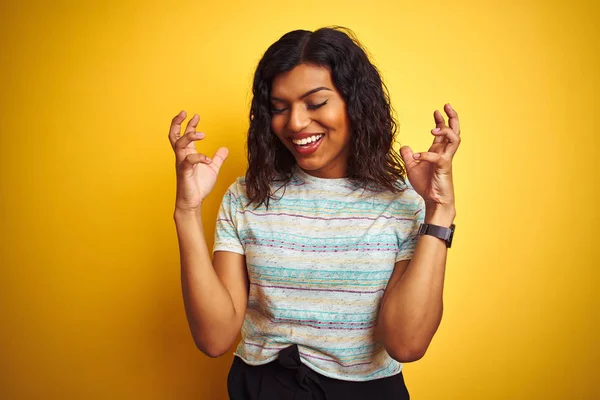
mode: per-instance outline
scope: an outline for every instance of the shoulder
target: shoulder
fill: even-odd
[[[231,193],[235,195],[245,195],[246,193],[246,186],[245,177],[243,176],[239,176],[241,177],[236,178],[233,183],[231,183],[227,190],[228,193]]]
[[[228,201],[237,203],[242,199],[246,198],[246,188],[245,177],[242,176],[235,179],[233,183],[230,184],[224,195],[224,201]]]

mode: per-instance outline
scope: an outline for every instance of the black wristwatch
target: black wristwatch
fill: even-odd
[[[445,241],[447,248],[451,247],[452,242],[455,229],[455,224],[452,224],[449,228],[431,224],[421,224],[419,228],[418,234],[421,235],[427,234],[441,239]]]

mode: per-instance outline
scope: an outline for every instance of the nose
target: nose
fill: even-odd
[[[290,110],[289,118],[287,122],[287,128],[292,132],[300,132],[311,124],[311,120],[306,109],[301,105],[296,106],[292,106]]]

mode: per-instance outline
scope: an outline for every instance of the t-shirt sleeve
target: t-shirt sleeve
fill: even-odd
[[[241,254],[245,254],[244,247],[240,239],[238,228],[237,212],[239,208],[238,202],[239,198],[236,188],[236,182],[226,191],[221,203],[216,222],[213,252],[218,251],[228,251]]]
[[[425,214],[425,203],[422,197],[412,190],[411,190],[415,198],[414,207],[410,207],[411,211],[405,215],[400,233],[399,242],[399,249],[397,253],[395,261],[398,262],[398,261],[411,259],[415,251],[418,239],[418,232],[420,224],[424,222]]]

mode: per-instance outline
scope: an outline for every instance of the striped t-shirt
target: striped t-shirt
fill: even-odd
[[[276,193],[276,200],[270,200],[269,208],[249,206],[244,179],[239,177],[224,195],[216,225],[214,251],[229,251],[245,255],[250,286],[248,304],[242,328],[242,337],[235,354],[251,365],[265,364],[276,359],[279,351],[296,343],[303,363],[320,374],[342,380],[363,381],[391,376],[401,371],[402,364],[391,358],[382,344],[373,340],[380,302],[396,262],[411,258],[416,245],[418,228],[424,217],[424,200],[409,186],[401,193],[374,192],[357,188],[347,179],[325,179],[314,177],[297,168],[290,182]]]

